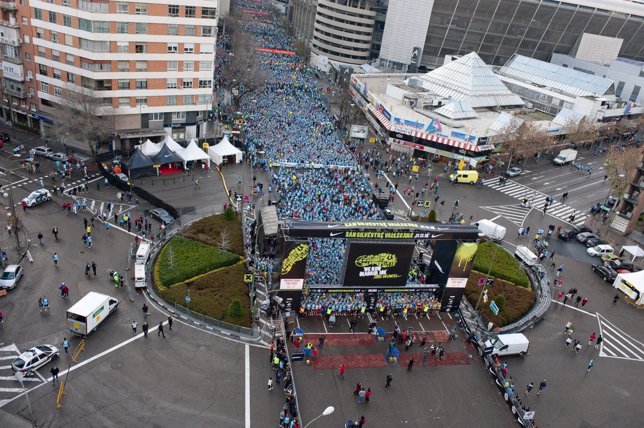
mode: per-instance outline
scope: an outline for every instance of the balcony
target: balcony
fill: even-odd
[[[5,87],[3,92],[7,95],[10,95],[18,98],[23,99],[27,98],[27,93],[20,87],[15,88]]]
[[[13,11],[17,11],[17,5],[15,2],[7,1],[0,1],[0,9],[2,10]]]

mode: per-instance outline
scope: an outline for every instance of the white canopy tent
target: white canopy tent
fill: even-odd
[[[644,305],[644,271],[639,271],[639,272],[619,274],[614,281],[613,286],[621,291],[634,301],[636,305]]]
[[[181,151],[180,155],[184,160],[184,162],[196,161],[201,160],[208,162],[211,160],[208,154],[198,147],[196,140],[192,139],[186,148]]]
[[[635,245],[631,246],[623,246],[621,251],[620,252],[620,256],[625,256],[624,252],[625,253],[629,253],[632,257],[631,262],[634,262],[636,258],[639,258],[644,257],[644,250],[643,250],[638,246]]]
[[[235,163],[242,163],[243,152],[230,143],[227,137],[224,137],[219,143],[214,146],[208,148],[208,153],[209,157],[215,164],[220,165],[222,164],[224,159],[228,156],[235,156]]]
[[[168,135],[164,140],[165,145],[173,152],[182,157],[181,153],[184,149],[181,145],[176,142],[172,137]]]
[[[144,143],[139,146],[138,145],[138,149],[145,155],[149,157],[153,157],[157,155],[163,147],[164,143],[154,143],[148,138]]]

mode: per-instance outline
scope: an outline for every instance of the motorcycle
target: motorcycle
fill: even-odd
[[[116,270],[110,269],[108,269],[107,272],[110,278],[114,284],[116,288],[123,286],[123,276],[119,274]]]

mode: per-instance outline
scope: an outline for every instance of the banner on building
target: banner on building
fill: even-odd
[[[305,241],[286,241],[284,247],[283,259],[280,276],[280,290],[301,290],[304,284],[304,280],[306,273],[306,263],[309,252],[309,244]]]
[[[372,287],[405,287],[415,247],[414,243],[354,242],[350,242],[349,246],[343,286]]]

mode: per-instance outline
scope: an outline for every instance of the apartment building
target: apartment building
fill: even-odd
[[[98,113],[112,120],[115,138],[124,142],[133,142],[150,137],[163,136],[169,128],[176,140],[184,140],[202,136],[212,104],[213,71],[218,18],[218,0],[203,0],[198,5],[186,0],[154,1],[20,0],[14,11],[6,10],[7,14],[15,13],[15,19],[5,26],[3,9],[3,30],[13,23],[19,26],[18,45],[12,50],[13,32],[3,47],[4,92],[14,97],[22,96],[28,109],[27,118],[15,116],[27,126],[40,130],[46,136],[57,121],[57,107],[70,99],[70,94],[91,97]],[[21,59],[22,64],[8,73],[5,64],[19,65]],[[21,75],[25,78],[12,88],[11,84]]]

